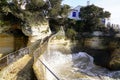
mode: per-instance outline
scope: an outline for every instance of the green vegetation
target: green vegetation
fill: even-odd
[[[68,13],[70,10],[70,6],[68,5],[62,5],[61,7],[61,11],[59,12],[61,17],[66,18],[68,14]]]
[[[2,16],[7,16],[11,15],[15,17],[21,21],[21,23],[20,21],[21,25],[31,27],[29,26],[36,25],[40,25],[40,24],[45,22],[46,20],[46,16],[48,16],[50,18],[57,18],[57,16],[61,14],[58,13],[64,14],[62,13],[63,11],[62,12],[63,7],[61,5],[62,0],[50,0],[50,2],[46,2],[43,0],[32,0],[30,1],[26,0],[26,5],[24,10],[23,8],[22,10],[21,5],[24,5],[24,0],[20,0],[19,4],[18,1],[19,0],[13,0],[10,2],[6,2],[10,0],[1,0],[0,3],[0,14],[2,14]],[[16,22],[16,20],[12,20],[15,22]],[[67,8],[66,6],[65,8]],[[64,11],[66,11],[65,9]]]
[[[55,37],[57,38],[55,39],[61,40],[59,39],[66,38],[62,35],[59,35]]]
[[[73,29],[68,28],[66,34],[67,37],[73,40],[75,40],[75,38],[77,34],[77,32]]]
[[[4,23],[1,19],[0,22],[0,26],[4,24]]]
[[[17,0],[12,0],[12,2],[8,3],[9,0],[1,0],[0,3],[0,19],[1,19],[1,15],[3,17],[3,21],[1,20],[0,21],[0,25],[2,25],[6,20],[13,23],[19,23],[23,26],[31,27],[31,26],[35,25],[39,25],[44,22],[47,21],[46,16],[48,17],[50,27],[53,32],[55,32],[59,31],[60,27],[60,26],[64,26],[64,29],[66,33],[66,36],[71,39],[75,39],[80,36],[80,34],[84,33],[85,32],[91,32],[95,30],[105,31],[105,27],[104,26],[101,22],[101,19],[108,18],[110,17],[110,13],[108,11],[104,11],[102,10],[104,9],[97,6],[93,5],[86,6],[81,8],[81,11],[79,16],[81,19],[80,21],[72,20],[67,18],[68,13],[70,10],[70,6],[68,5],[61,5],[62,0],[48,0],[51,2],[45,2],[42,0],[31,0],[31,2],[27,1],[26,3],[27,3],[25,7],[27,8],[25,10],[21,8],[21,4],[22,4],[24,0],[20,0],[20,4],[18,4]],[[47,32],[46,30],[45,32]]]
[[[60,11],[57,12],[57,16],[54,15],[54,17],[50,17],[49,21],[50,27],[53,32],[56,32],[60,30],[60,26],[64,26],[68,24],[67,22],[68,20],[67,16],[69,11],[70,11],[70,6],[66,5],[62,5],[60,8]]]
[[[66,19],[65,18],[67,18],[68,10],[69,12],[70,8],[68,5],[61,5],[62,0],[48,0],[51,2],[44,2],[44,0],[32,0],[29,2],[30,1],[25,2],[27,3],[25,7],[27,9],[21,9],[21,3],[23,6],[24,0],[20,0],[19,4],[18,1],[19,0],[13,0],[9,3],[10,2],[6,2],[11,0],[1,0],[0,3],[0,20],[2,15],[4,21],[7,21],[5,20],[16,23],[18,23],[22,24],[20,25],[26,27],[24,26],[30,27],[34,25],[40,25],[40,24],[45,22],[46,20],[47,22],[46,15],[49,19],[51,30],[52,30],[56,32],[59,30],[59,26],[64,23]],[[64,20],[63,18],[59,18],[59,17],[64,17]],[[0,24],[3,24],[1,21]]]
[[[91,32],[95,30],[99,30],[102,26],[103,28],[104,26],[102,22],[101,19],[109,18],[110,17],[110,13],[107,11],[103,11],[103,8],[93,5],[88,5],[90,6],[83,7],[79,10],[81,11],[79,16],[80,16],[81,19],[85,25],[84,24],[84,29],[83,30],[87,32],[89,32],[87,31]]]
[[[50,19],[50,23],[51,29],[52,30],[55,32],[57,32],[60,28],[60,26],[64,26],[64,27],[66,34],[67,37],[73,40],[74,39],[78,39],[76,38],[80,37],[81,34],[85,32],[89,32],[90,33],[96,30],[103,31],[101,32],[106,32],[106,28],[105,27],[103,22],[102,24],[102,19],[105,19],[110,17],[110,13],[107,11],[103,11],[103,8],[93,5],[86,6],[81,8],[81,10],[79,16],[82,19],[77,21],[76,20],[68,19],[67,17],[63,17],[63,16],[65,12],[66,15],[70,10],[70,7],[68,5],[64,5],[61,9],[62,13],[60,11],[60,16],[61,14],[62,18],[60,18]]]
[[[50,0],[51,4],[51,8],[48,13],[49,16],[53,18],[56,18],[58,15],[61,9],[61,4],[62,0]]]

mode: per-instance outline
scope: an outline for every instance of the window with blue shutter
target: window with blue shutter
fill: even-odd
[[[79,16],[80,18],[81,14],[79,11]]]
[[[72,17],[76,17],[76,12],[73,12],[72,15]]]

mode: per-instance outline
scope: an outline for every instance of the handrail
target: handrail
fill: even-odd
[[[0,67],[4,67],[12,63],[13,62],[14,62],[20,58],[27,54],[32,54],[35,49],[34,48],[38,47],[40,42],[40,40],[37,40],[36,42],[31,45],[27,47],[22,48],[14,52],[10,53],[6,55],[1,58],[0,59],[0,64],[1,62]],[[14,54],[19,53],[16,55]]]
[[[38,60],[51,74],[57,79],[55,80],[60,80],[55,74],[51,69],[50,71],[50,69],[39,57],[41,52],[42,54],[44,50],[44,47],[46,50],[45,46],[48,47],[45,45],[48,45],[51,39],[59,33],[55,33],[57,34],[53,34],[46,39],[42,41],[41,46],[33,52],[34,56],[34,61]]]
[[[61,79],[57,77],[54,72],[50,70],[50,69],[42,60],[38,58],[38,59],[47,70],[50,71],[51,74],[58,80],[59,80]],[[61,30],[55,34],[50,36],[47,42],[49,43],[47,44],[49,44],[52,38],[60,34],[63,35],[64,35],[66,34],[62,31],[64,31],[62,26],[61,29]],[[44,44],[46,42],[45,40]],[[39,49],[38,48],[38,50],[39,50]]]
[[[61,80],[49,69],[45,63],[44,63],[39,59],[38,59],[45,67],[47,70],[48,68],[48,72],[49,70],[51,74],[58,80]]]
[[[4,56],[5,57],[0,58],[0,64],[1,62],[0,67],[4,67],[12,63],[13,62],[14,62],[25,55],[25,54],[29,54],[29,50],[26,46],[25,48],[22,48],[14,52],[10,53],[9,54]],[[17,55],[15,54],[18,53]]]
[[[36,41],[36,42],[29,46],[24,48],[22,48],[14,52],[10,53],[7,55],[1,58],[0,57],[0,61],[4,61],[5,58],[7,61],[3,63],[5,63],[4,66],[4,67],[19,59],[21,57],[22,57],[27,54],[32,54],[32,56],[34,56],[34,52],[39,48],[41,48],[41,45],[45,46],[44,45],[46,44],[43,44],[44,43],[50,43],[48,42],[52,39],[51,38],[55,36],[56,34],[49,36],[48,38],[44,40],[43,43],[41,43],[40,44],[41,40]],[[50,72],[57,80],[61,80],[46,66],[46,64],[44,64],[39,58],[38,60],[45,66],[46,70],[47,68],[49,72],[50,70]],[[18,53],[18,55],[17,56],[13,54]],[[27,53],[26,51],[27,49]],[[36,52],[35,54],[37,54]],[[36,50],[35,51],[35,49],[36,49]],[[24,51],[25,51],[25,52],[24,53]],[[22,53],[22,54],[21,55],[21,53]],[[40,54],[40,53],[39,52],[39,54]],[[20,57],[19,58],[19,56],[20,56]],[[11,59],[12,59],[12,60],[11,61]],[[1,65],[0,64],[0,66],[1,66]]]

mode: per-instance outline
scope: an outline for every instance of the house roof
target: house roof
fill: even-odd
[[[73,10],[77,11],[75,10],[79,11],[76,9],[80,8],[79,9],[84,6],[79,5],[71,9],[71,12]]]
[[[77,6],[73,9],[77,8],[84,7],[80,5]]]

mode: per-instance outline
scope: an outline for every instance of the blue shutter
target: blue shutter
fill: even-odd
[[[80,11],[78,15],[79,15],[80,18],[81,15]]]
[[[72,17],[76,17],[76,12],[73,12],[72,15]]]

